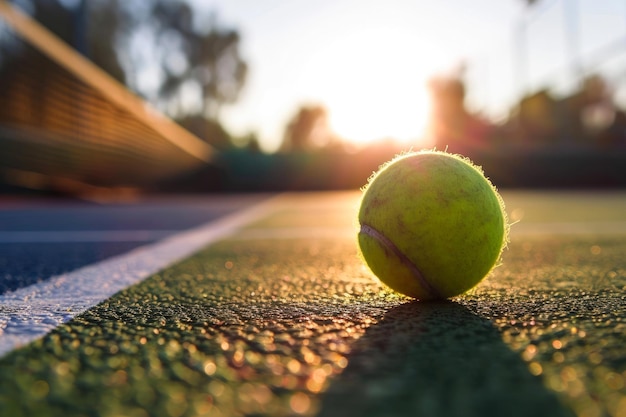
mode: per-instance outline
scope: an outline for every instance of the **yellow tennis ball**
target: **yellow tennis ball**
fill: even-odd
[[[358,239],[361,254],[370,269],[384,284],[401,293],[422,300],[444,299],[464,293],[479,283],[494,267],[499,260],[508,238],[508,225],[502,198],[480,168],[464,157],[437,151],[424,151],[401,155],[382,166],[365,187],[358,216],[360,227]]]

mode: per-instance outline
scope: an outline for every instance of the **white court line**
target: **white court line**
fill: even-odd
[[[78,231],[6,231],[0,232],[0,243],[62,243],[85,242],[142,242],[156,240],[179,233],[181,230],[82,230]]]
[[[140,282],[146,278],[170,265],[191,255],[207,245],[233,233],[242,227],[270,213],[278,196],[249,208],[221,218],[192,230],[186,231],[150,245],[143,246],[125,254],[82,268],[67,274],[57,276],[43,282],[0,295],[0,357],[14,349],[42,337],[59,325],[66,322],[125,288]]]

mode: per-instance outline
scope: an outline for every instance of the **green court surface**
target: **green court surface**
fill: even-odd
[[[420,303],[386,290],[363,265],[356,252],[355,218],[359,192],[280,195],[271,201],[269,215],[187,259],[119,293],[37,341],[0,359],[0,416],[292,416],[535,416],[626,417],[626,192],[549,192],[509,191],[503,193],[512,226],[511,241],[498,268],[472,292],[447,302]]]

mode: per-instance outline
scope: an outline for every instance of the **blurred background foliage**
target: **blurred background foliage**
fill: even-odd
[[[66,1],[60,0],[29,1],[24,0],[15,2],[23,10],[27,11],[40,23],[118,81],[128,87],[173,119],[186,122],[197,133],[206,138],[216,137],[218,141],[224,140],[222,130],[216,127],[219,110],[223,105],[235,102],[245,82],[248,69],[239,52],[240,36],[237,30],[222,26],[216,14],[201,15],[205,19],[199,20],[189,4],[181,0],[147,0],[142,2],[115,0]],[[23,68],[36,55],[22,50],[14,50],[10,53],[3,47],[0,70],[8,72],[13,68]],[[202,119],[206,120],[206,128],[197,127]],[[45,68],[39,68],[44,75]]]
[[[246,83],[249,67],[241,52],[241,36],[238,29],[222,24],[216,12],[199,13],[185,0],[147,0],[143,1],[103,0],[76,1],[64,0],[14,0],[15,4],[117,80],[198,137],[220,151],[215,162],[143,187],[150,190],[191,192],[338,189],[360,187],[380,164],[402,151],[420,148],[420,144],[400,143],[389,137],[358,147],[333,131],[329,122],[329,109],[322,103],[303,103],[286,123],[281,145],[275,153],[262,153],[256,131],[233,137],[220,122],[220,109],[236,102]],[[575,92],[559,97],[547,89],[529,92],[513,105],[504,119],[495,121],[467,107],[467,67],[462,64],[449,73],[434,75],[427,85],[431,101],[427,133],[429,146],[465,154],[484,167],[495,183],[505,187],[626,186],[626,113],[613,102],[611,87],[600,74],[588,74]],[[0,36],[0,81],[24,67],[35,67],[43,74],[47,73],[45,60]]]

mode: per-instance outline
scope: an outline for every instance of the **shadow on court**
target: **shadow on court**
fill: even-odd
[[[530,374],[524,362],[504,344],[499,333],[489,320],[477,316],[464,307],[453,302],[431,303],[414,302],[401,305],[389,311],[380,322],[370,327],[354,345],[346,370],[334,380],[322,399],[320,416],[399,416],[414,415],[437,416],[524,416],[535,415],[568,416],[574,415],[559,403],[555,395],[544,387],[540,379]]]

